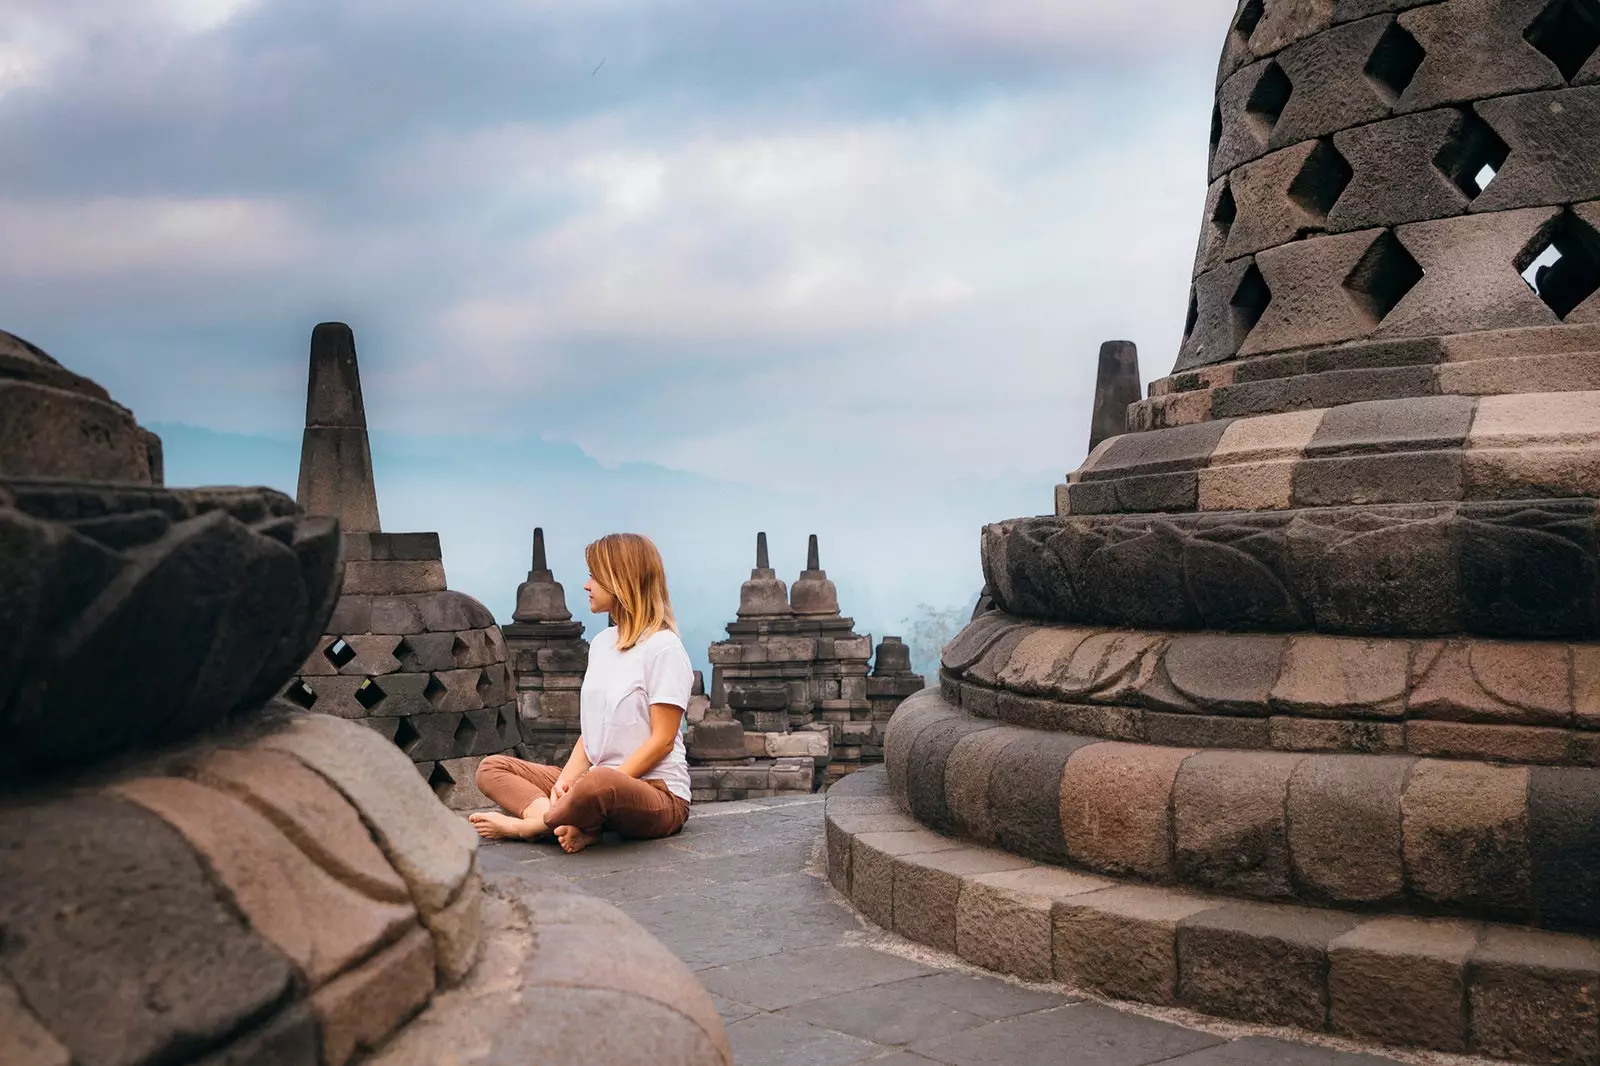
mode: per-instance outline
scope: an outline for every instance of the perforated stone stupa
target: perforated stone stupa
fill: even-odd
[[[338,517],[343,531],[345,569],[342,594],[325,635],[284,695],[306,709],[361,722],[401,747],[444,802],[463,808],[487,805],[473,784],[477,765],[485,755],[512,751],[521,741],[505,640],[489,611],[474,598],[447,588],[438,533],[386,533],[381,530],[353,332],[343,323],[317,325],[312,337],[305,437],[302,448],[299,499],[309,513]]]
[[[1078,982],[1124,997],[1400,1044],[1542,1062],[1600,1062],[1600,436],[1600,7],[1591,0],[1245,0],[1228,30],[1211,132],[1210,183],[1184,336],[1175,367],[1057,490],[1055,516],[998,522],[982,531],[982,564],[993,604],[945,649],[940,689],[908,700],[888,729],[886,788],[929,834],[830,801],[830,872],[876,921],[991,966]]]
[[[580,735],[580,693],[589,650],[582,623],[573,619],[563,591],[547,564],[543,528],[534,529],[532,567],[517,592],[513,622],[502,627],[511,661],[523,756],[544,765],[564,765]]]

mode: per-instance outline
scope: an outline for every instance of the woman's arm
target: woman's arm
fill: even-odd
[[[648,739],[643,743],[617,767],[619,772],[640,779],[672,751],[679,732],[684,711],[679,707],[665,703],[657,703],[650,706],[651,733]]]
[[[581,737],[576,743],[568,760],[552,789],[550,798],[553,802],[559,800],[571,787],[576,780],[592,767]]]

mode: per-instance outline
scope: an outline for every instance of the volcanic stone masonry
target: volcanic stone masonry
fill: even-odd
[[[1322,1029],[1368,1040],[1538,1062],[1600,1063],[1600,347],[1600,4],[1593,0],[1244,0],[1228,30],[1211,129],[1210,181],[1184,337],[1175,366],[1057,490],[1055,515],[994,523],[982,530],[982,565],[992,603],[944,651],[940,687],[909,699],[888,728],[886,773],[857,774],[829,794],[829,868],[834,880],[874,921],[987,966],[1236,1018]]]
[[[882,757],[883,729],[902,700],[923,687],[923,679],[910,671],[909,651],[898,637],[889,637],[878,647],[874,675],[868,676],[868,660],[873,657],[872,637],[855,634],[852,620],[841,615],[835,586],[820,567],[817,537],[810,536],[807,566],[790,589],[769,566],[765,533],[757,537],[756,566],[741,589],[737,619],[726,627],[730,637],[708,649],[713,671],[709,705],[693,724],[687,742],[696,799],[738,799],[787,792],[810,792]]]
[[[569,1061],[600,1048],[607,1060],[730,1066],[731,1052],[713,1003],[678,959],[613,907],[557,886],[485,882],[476,865],[477,834],[439,802],[396,747],[363,727],[274,699],[298,664],[320,644],[344,577],[338,522],[302,513],[288,497],[264,488],[164,488],[160,442],[99,387],[20,339],[0,331],[0,785],[0,1063],[24,1064],[343,1066],[374,1051],[385,1066],[430,1066],[460,1052],[462,1033],[485,1061]],[[478,966],[480,944],[494,940],[493,966]],[[585,954],[558,947],[564,938],[594,948]],[[609,959],[631,960],[623,977]]]
[[[314,329],[311,345],[306,426],[301,458],[299,503],[308,512],[340,519],[346,564],[342,592],[325,634],[284,693],[301,708],[361,722],[400,747],[443,801],[462,810],[489,805],[472,783],[483,756],[515,750],[521,739],[506,642],[489,611],[473,597],[447,589],[438,533],[381,533],[353,331],[342,323],[323,323]]]

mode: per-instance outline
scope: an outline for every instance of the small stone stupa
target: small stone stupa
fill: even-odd
[[[504,637],[487,609],[473,597],[447,589],[438,533],[382,533],[353,333],[344,323],[322,323],[312,336],[306,426],[301,458],[299,501],[308,512],[340,519],[346,560],[342,595],[325,636],[284,695],[306,709],[359,721],[399,745],[442,799],[454,807],[477,807],[486,803],[473,784],[477,765],[485,755],[515,750],[520,736]]]
[[[502,627],[515,680],[516,703],[524,758],[546,765],[564,765],[580,735],[580,691],[589,656],[582,623],[573,619],[566,602],[564,590],[548,567],[543,528],[534,529],[532,565],[525,581],[518,587],[513,622]]]

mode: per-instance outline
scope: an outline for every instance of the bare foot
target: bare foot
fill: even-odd
[[[576,854],[599,839],[601,835],[599,832],[583,832],[572,826],[561,826],[556,828],[555,833],[558,841],[563,849],[569,853]]]
[[[540,818],[515,818],[509,815],[495,812],[481,812],[469,815],[469,821],[482,838],[491,840],[506,839],[532,840],[549,832]]]

